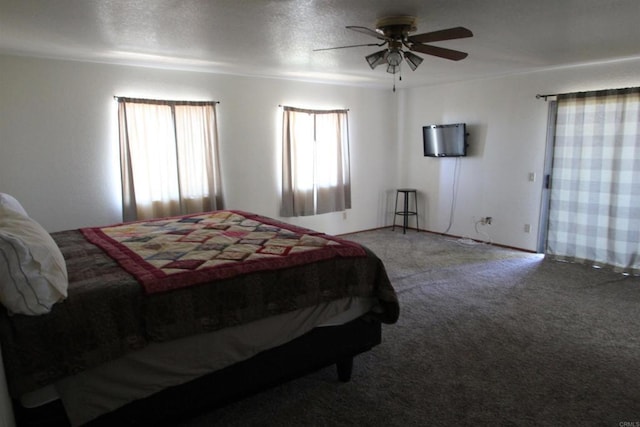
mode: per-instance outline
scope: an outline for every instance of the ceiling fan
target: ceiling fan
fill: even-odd
[[[386,48],[365,57],[368,64],[373,69],[382,64],[387,64],[387,73],[398,74],[403,57],[413,71],[422,63],[423,59],[412,52],[417,52],[456,61],[466,58],[467,53],[440,47],[424,44],[432,42],[472,37],[474,33],[463,27],[457,27],[414,35],[409,34],[416,31],[416,18],[411,16],[396,16],[392,17],[382,18],[377,21],[375,30],[359,26],[349,26],[345,28],[372,36],[382,41],[378,43],[372,43],[317,49],[313,51],[319,51],[367,46],[386,46]]]

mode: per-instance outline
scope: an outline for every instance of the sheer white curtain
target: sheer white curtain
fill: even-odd
[[[612,267],[617,271],[640,275],[640,88],[580,93],[558,96],[552,172],[547,253],[558,258]]]
[[[213,210],[222,208],[215,102],[180,102],[118,98],[123,202],[123,217],[125,221],[154,218]]]
[[[281,215],[286,217],[312,215],[344,210],[351,208],[351,192],[347,110],[308,110],[284,106],[283,110],[282,173],[282,192]]]

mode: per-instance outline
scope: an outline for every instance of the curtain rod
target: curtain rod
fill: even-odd
[[[289,106],[279,104],[278,107],[283,108],[287,108],[296,110],[301,111],[320,111],[325,112],[344,111],[350,111],[350,109],[339,109],[325,110],[321,110],[307,109]]]
[[[602,94],[609,92],[619,92],[636,91],[640,90],[640,87],[626,87],[628,88],[608,89],[604,89],[587,91],[571,92],[567,93],[549,94],[536,94],[536,99],[543,99],[547,102],[547,98],[560,96],[573,95],[580,97],[590,96]]]
[[[121,100],[136,102],[159,103],[185,104],[195,105],[202,104],[220,104],[220,101],[187,101],[165,100],[152,99],[140,98],[133,98],[117,96],[114,95],[114,99],[118,101]]]

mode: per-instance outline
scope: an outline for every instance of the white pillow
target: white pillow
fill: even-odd
[[[4,215],[5,210],[11,210],[19,213],[25,216],[28,216],[27,212],[19,202],[12,196],[8,194],[4,193],[0,193],[0,216]]]
[[[67,295],[68,279],[65,260],[52,237],[34,220],[11,209],[5,209],[0,218],[0,302],[12,313],[18,313],[30,315],[38,315],[48,313],[54,304],[65,299]]]

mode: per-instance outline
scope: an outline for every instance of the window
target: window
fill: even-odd
[[[162,217],[220,209],[222,205],[220,179],[215,102],[200,102],[170,101],[118,98],[123,205],[123,217],[124,221]]]
[[[282,194],[281,215],[286,217],[312,215],[344,210],[351,207],[351,196],[348,133],[348,117],[347,110],[333,110],[329,111],[307,110],[284,106],[283,117],[283,131]]]

